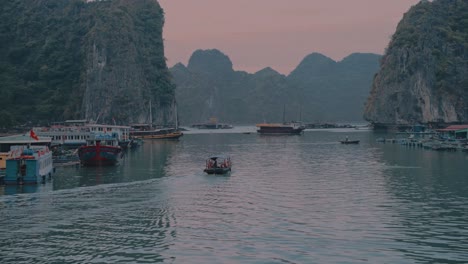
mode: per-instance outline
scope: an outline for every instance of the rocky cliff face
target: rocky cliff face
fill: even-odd
[[[17,123],[28,121],[57,121],[74,118],[93,120],[102,123],[113,123],[124,124],[140,122],[149,122],[150,102],[152,107],[153,123],[166,124],[173,122],[174,118],[175,86],[172,82],[165,61],[162,34],[164,19],[163,11],[156,0],[111,0],[107,1],[57,0],[14,0],[2,2],[0,17],[5,23],[0,24],[0,34],[1,44],[0,79],[2,96],[0,100],[8,111],[5,115]]]
[[[164,19],[162,10],[156,1],[150,0],[113,0],[109,2],[95,2],[90,10],[93,26],[89,31],[85,42],[86,48],[86,66],[83,85],[84,91],[82,106],[82,115],[87,119],[111,122],[113,118],[124,123],[132,123],[149,122],[150,104],[152,108],[153,123],[162,124],[172,122],[173,118],[174,87],[171,83],[165,62],[162,35],[162,27]]]
[[[382,59],[379,73],[374,78],[372,89],[365,108],[364,117],[371,122],[382,125],[401,125],[418,123],[455,123],[468,121],[468,1],[446,0],[437,0],[432,2],[423,1],[410,9],[399,24],[396,32],[393,36],[386,53]]]

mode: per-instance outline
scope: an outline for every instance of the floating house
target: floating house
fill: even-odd
[[[448,137],[456,139],[468,139],[468,124],[463,124],[465,125],[451,125],[443,129],[438,129],[437,131],[441,133],[445,134],[446,137]]]

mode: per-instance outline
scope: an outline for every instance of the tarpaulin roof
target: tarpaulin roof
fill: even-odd
[[[209,158],[210,159],[214,160],[219,159],[226,159],[230,157],[226,155],[222,155],[222,154],[220,155],[214,155]]]
[[[459,130],[468,129],[468,124],[463,124],[465,125],[451,125],[443,129],[439,129],[436,131],[446,132],[455,131]]]

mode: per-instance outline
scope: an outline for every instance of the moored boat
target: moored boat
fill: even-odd
[[[9,159],[6,162],[6,174],[3,182],[8,185],[19,184],[36,184],[39,182],[44,182],[47,177],[51,177],[53,170],[53,166],[52,153],[47,146],[30,146],[26,147],[20,146],[11,146],[12,151],[20,149],[22,154],[18,157]]]
[[[9,152],[0,152],[0,181],[3,182],[3,179],[6,174],[6,161],[9,159],[16,158],[20,157],[23,150],[24,146],[19,147],[21,148],[15,148],[12,150],[7,151]]]
[[[6,176],[7,172],[7,168],[8,160],[15,159],[19,160],[23,153],[23,150],[27,148],[33,149],[45,147],[50,147],[51,143],[51,138],[47,137],[38,137],[31,130],[29,135],[25,134],[21,135],[13,135],[2,137],[0,137],[0,184],[4,184],[4,180]],[[16,164],[17,170],[18,170],[15,175],[10,175],[12,180],[8,183],[11,184],[13,181],[16,185],[16,180],[19,172],[19,168]]]
[[[174,110],[175,114],[174,115],[175,119],[174,123],[174,127],[170,126],[161,126],[157,129],[153,128],[152,108],[151,99],[149,102],[150,106],[149,119],[149,124],[132,124],[130,131],[130,136],[135,139],[163,139],[176,140],[180,138],[183,134],[178,127],[178,121],[177,106],[174,101]]]
[[[116,138],[110,137],[106,135],[96,135],[91,139],[87,140],[87,145],[83,146],[78,149],[78,154],[81,164],[85,166],[113,165],[117,164],[122,157],[122,148],[118,145],[118,141]]]
[[[179,131],[176,131],[172,129],[161,129],[158,131],[153,133],[153,134],[145,136],[143,136],[143,138],[150,139],[171,139],[175,140],[178,139],[183,136],[183,133]]]
[[[225,174],[231,171],[232,164],[231,160],[229,156],[219,155],[215,156],[213,156],[207,159],[206,162],[206,167],[204,170],[205,173],[210,174]]]
[[[216,123],[196,123],[198,124],[193,124],[191,127],[199,129],[232,129],[233,127],[234,126],[230,124]]]
[[[305,128],[302,124],[303,123],[296,122],[293,122],[289,123],[284,123],[280,124],[268,123],[257,124],[256,127],[258,128],[257,132],[260,134],[265,135],[298,135],[302,134]]]
[[[341,142],[341,144],[359,144],[360,141],[358,140],[344,140],[339,142]]]
[[[217,118],[213,117],[211,117],[208,122],[194,124],[191,126],[192,128],[203,129],[232,129],[233,127],[234,126],[230,124],[220,123],[218,122]]]
[[[153,129],[148,126],[150,125],[134,125],[132,130],[130,131],[130,135],[135,138],[144,139],[178,139],[183,136],[183,133],[178,130],[179,129],[171,128]]]
[[[109,135],[118,138],[119,141],[125,142],[130,140],[129,135],[130,126],[122,126],[103,124],[99,124],[91,123],[86,120],[67,120],[63,122],[57,122],[49,127],[35,127],[33,129],[38,136],[49,137],[52,139],[52,146],[66,146],[70,148],[75,148],[86,145],[86,141],[96,133]]]

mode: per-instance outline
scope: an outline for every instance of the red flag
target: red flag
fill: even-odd
[[[35,134],[33,130],[30,130],[30,137],[36,140],[39,140],[38,136]]]

